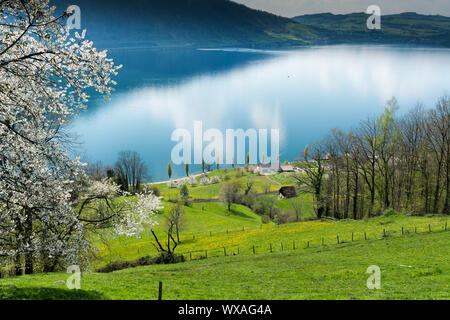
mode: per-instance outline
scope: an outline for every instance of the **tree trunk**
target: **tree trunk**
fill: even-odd
[[[434,194],[433,211],[433,213],[438,213],[438,209],[440,196],[441,175],[441,167],[442,167],[441,163],[438,163],[437,165],[438,167],[437,172],[437,176]]]
[[[24,232],[24,237],[25,243],[27,243],[31,246],[31,237],[33,229],[32,213],[30,209],[26,209],[26,216]],[[25,274],[33,274],[33,253],[29,251],[25,253]]]
[[[17,276],[22,275],[23,272],[22,267],[21,258],[19,254],[16,254],[14,264],[14,275]]]
[[[358,197],[359,179],[359,174],[357,170],[355,172],[355,183],[353,201],[353,216],[356,221],[357,219],[358,201]]]

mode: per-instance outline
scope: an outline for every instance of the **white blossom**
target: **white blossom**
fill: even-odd
[[[112,90],[112,76],[116,75],[119,68],[107,56],[106,51],[97,51],[91,42],[84,39],[85,33],[76,35],[72,42],[68,28],[61,24],[59,18],[53,16],[54,8],[49,8],[47,0],[9,0],[0,2],[0,216],[0,255],[15,261],[25,254],[27,259],[40,257],[59,258],[72,262],[84,255],[89,246],[83,235],[83,223],[79,221],[74,210],[78,191],[78,183],[84,179],[83,163],[69,156],[67,149],[71,138],[66,134],[65,127],[75,115],[85,108],[89,98],[86,90],[93,89],[108,98]],[[108,185],[102,192],[108,193],[112,191]]]

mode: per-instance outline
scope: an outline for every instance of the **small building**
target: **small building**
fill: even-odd
[[[279,172],[283,173],[288,172],[294,172],[294,170],[293,166],[289,165],[280,165],[280,167]]]
[[[268,163],[264,164],[262,163],[258,164],[254,172],[255,173],[262,175],[270,175],[278,173],[280,167],[279,164],[280,163],[273,163]]]
[[[280,198],[292,198],[297,196],[296,189],[294,186],[288,186],[280,188],[279,193]]]

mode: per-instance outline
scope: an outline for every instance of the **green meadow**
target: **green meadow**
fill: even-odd
[[[125,269],[109,273],[99,273],[94,271],[115,261],[129,261],[158,254],[150,234],[145,234],[138,238],[115,238],[107,227],[89,236],[95,249],[90,258],[90,271],[83,276],[81,290],[68,290],[64,283],[54,283],[68,278],[68,273],[39,274],[0,279],[0,299],[156,299],[158,282],[163,280],[164,288],[163,299],[449,299],[448,286],[450,282],[449,234],[447,230],[448,216],[431,215],[422,217],[399,214],[391,214],[369,219],[353,220],[313,219],[314,214],[311,195],[298,193],[298,197],[303,205],[303,221],[279,225],[272,222],[263,223],[261,217],[247,207],[240,205],[232,205],[230,213],[222,202],[193,203],[185,208],[185,223],[176,252],[185,256],[187,262],[171,265],[155,265]],[[289,174],[262,176],[246,173],[238,178],[244,183],[250,178],[254,183],[254,191],[262,193],[268,190],[267,184],[273,192],[284,185],[293,185],[293,178]],[[222,170],[209,174],[220,175],[223,182],[202,186],[188,187],[192,199],[216,199],[225,179],[235,179],[234,170]],[[178,192],[178,188],[170,188],[165,184],[157,184],[163,199],[163,208],[157,217],[160,223],[154,230],[160,239],[164,239],[164,220],[172,203],[168,201]],[[367,269],[371,265],[378,265],[382,271],[382,290],[370,290],[366,287]],[[261,196],[277,198],[276,206],[283,210],[289,209],[289,201],[271,194]]]
[[[405,236],[371,240],[280,252],[210,258],[171,265],[157,265],[128,269],[105,274],[93,273],[83,275],[80,290],[68,290],[64,284],[59,284],[54,282],[67,279],[68,273],[38,274],[0,280],[0,299],[157,299],[159,281],[163,281],[163,299],[223,299],[227,300],[244,299],[439,299],[449,299],[449,289],[450,279],[449,236],[448,232],[440,232],[409,234]],[[381,270],[381,289],[368,290],[366,283],[369,276],[366,272],[369,265],[378,265]]]

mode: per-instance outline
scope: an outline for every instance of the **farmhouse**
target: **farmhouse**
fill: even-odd
[[[287,172],[294,172],[294,170],[293,166],[289,165],[280,165],[279,173],[280,171],[280,173]]]
[[[280,188],[279,193],[279,197],[282,198],[290,198],[295,197],[297,196],[295,187],[293,186],[288,186]]]
[[[263,175],[270,175],[278,173],[280,168],[279,163],[275,162],[271,162],[266,164],[262,163],[258,164],[254,172],[255,173]]]

